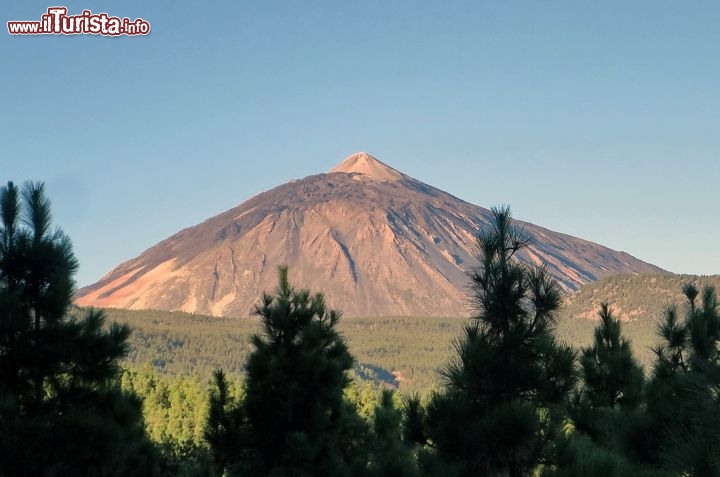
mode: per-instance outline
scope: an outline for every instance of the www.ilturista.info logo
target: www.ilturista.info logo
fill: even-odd
[[[80,34],[90,34],[111,36],[128,35],[147,35],[150,31],[150,23],[140,18],[131,21],[127,18],[112,17],[105,13],[94,14],[89,10],[85,10],[79,15],[67,15],[67,7],[50,7],[42,16],[40,21],[7,21],[8,32],[13,35],[65,34],[69,35]]]

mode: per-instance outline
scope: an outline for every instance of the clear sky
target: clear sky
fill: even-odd
[[[77,281],[84,286],[169,235],[234,206],[253,195],[292,179],[326,171],[355,151],[364,150],[405,173],[478,205],[510,204],[517,218],[622,250],[674,272],[720,274],[720,3],[709,1],[400,1],[103,1],[65,2],[71,15],[87,10],[149,21],[152,31],[147,37],[55,36],[10,36],[5,25],[9,20],[38,20],[51,4],[27,0],[2,3],[0,45],[0,180],[45,180],[57,223],[72,237],[81,266]]]

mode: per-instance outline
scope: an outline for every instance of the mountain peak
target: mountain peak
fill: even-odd
[[[327,173],[350,173],[359,174],[369,179],[380,181],[396,181],[407,177],[400,172],[375,158],[371,155],[365,152],[358,152],[349,156]]]
[[[329,307],[341,309],[346,316],[463,316],[468,314],[467,288],[468,272],[477,262],[476,236],[492,221],[491,211],[471,204],[407,176],[365,153],[353,154],[327,174],[314,174],[259,194],[237,206],[162,241],[128,262],[120,265],[96,283],[77,292],[77,305],[114,308],[175,310],[223,316],[248,316],[262,297],[263,292],[277,285],[276,264],[287,264],[298,287],[324,291]],[[571,291],[594,279],[618,273],[663,272],[658,268],[607,248],[530,224],[519,222],[534,242],[517,256],[525,263],[544,264],[563,290]]]

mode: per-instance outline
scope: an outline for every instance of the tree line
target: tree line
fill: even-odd
[[[521,264],[514,256],[530,242],[527,236],[513,224],[509,208],[493,209],[494,223],[478,236],[479,264],[471,275],[470,296],[477,310],[456,339],[454,356],[442,371],[442,385],[425,397],[400,398],[387,389],[376,392],[353,386],[350,373],[356,363],[337,327],[342,315],[326,306],[323,295],[292,287],[287,268],[280,268],[278,289],[263,296],[256,308],[262,327],[253,337],[241,380],[217,369],[209,391],[179,378],[168,385],[144,370],[124,371],[118,361],[127,353],[128,325],[106,324],[102,311],[70,311],[77,262],[67,235],[52,226],[50,206],[41,183],[27,183],[21,188],[10,182],[0,189],[0,476],[122,476],[129,475],[286,476],[585,476],[720,476],[720,313],[714,288],[684,285],[685,305],[666,309],[651,371],[646,377],[608,304],[602,304],[592,344],[578,351],[558,341],[553,332],[561,297],[557,283],[541,268]],[[169,403],[184,399],[207,402],[202,410]]]

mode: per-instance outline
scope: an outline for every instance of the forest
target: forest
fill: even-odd
[[[576,345],[560,317],[562,297],[558,284],[542,268],[523,265],[514,255],[529,244],[527,236],[513,224],[509,208],[493,208],[494,223],[478,235],[479,256],[468,293],[476,311],[470,319],[344,319],[340,311],[327,308],[322,293],[294,288],[291,269],[278,267],[278,284],[258,301],[253,320],[232,320],[181,314],[82,309],[71,306],[77,265],[69,237],[52,224],[50,205],[42,183],[27,183],[20,187],[11,182],[0,189],[0,476],[430,476],[720,476],[720,312],[713,283],[679,279],[671,298],[675,304],[659,309],[650,301],[642,313],[657,314],[658,325],[643,357],[636,356],[626,331],[634,321],[620,320],[620,315],[640,316],[640,311],[609,306],[624,292],[622,279],[605,283],[571,301],[570,310],[583,300],[599,301],[588,339]],[[595,295],[610,288],[607,298]]]

